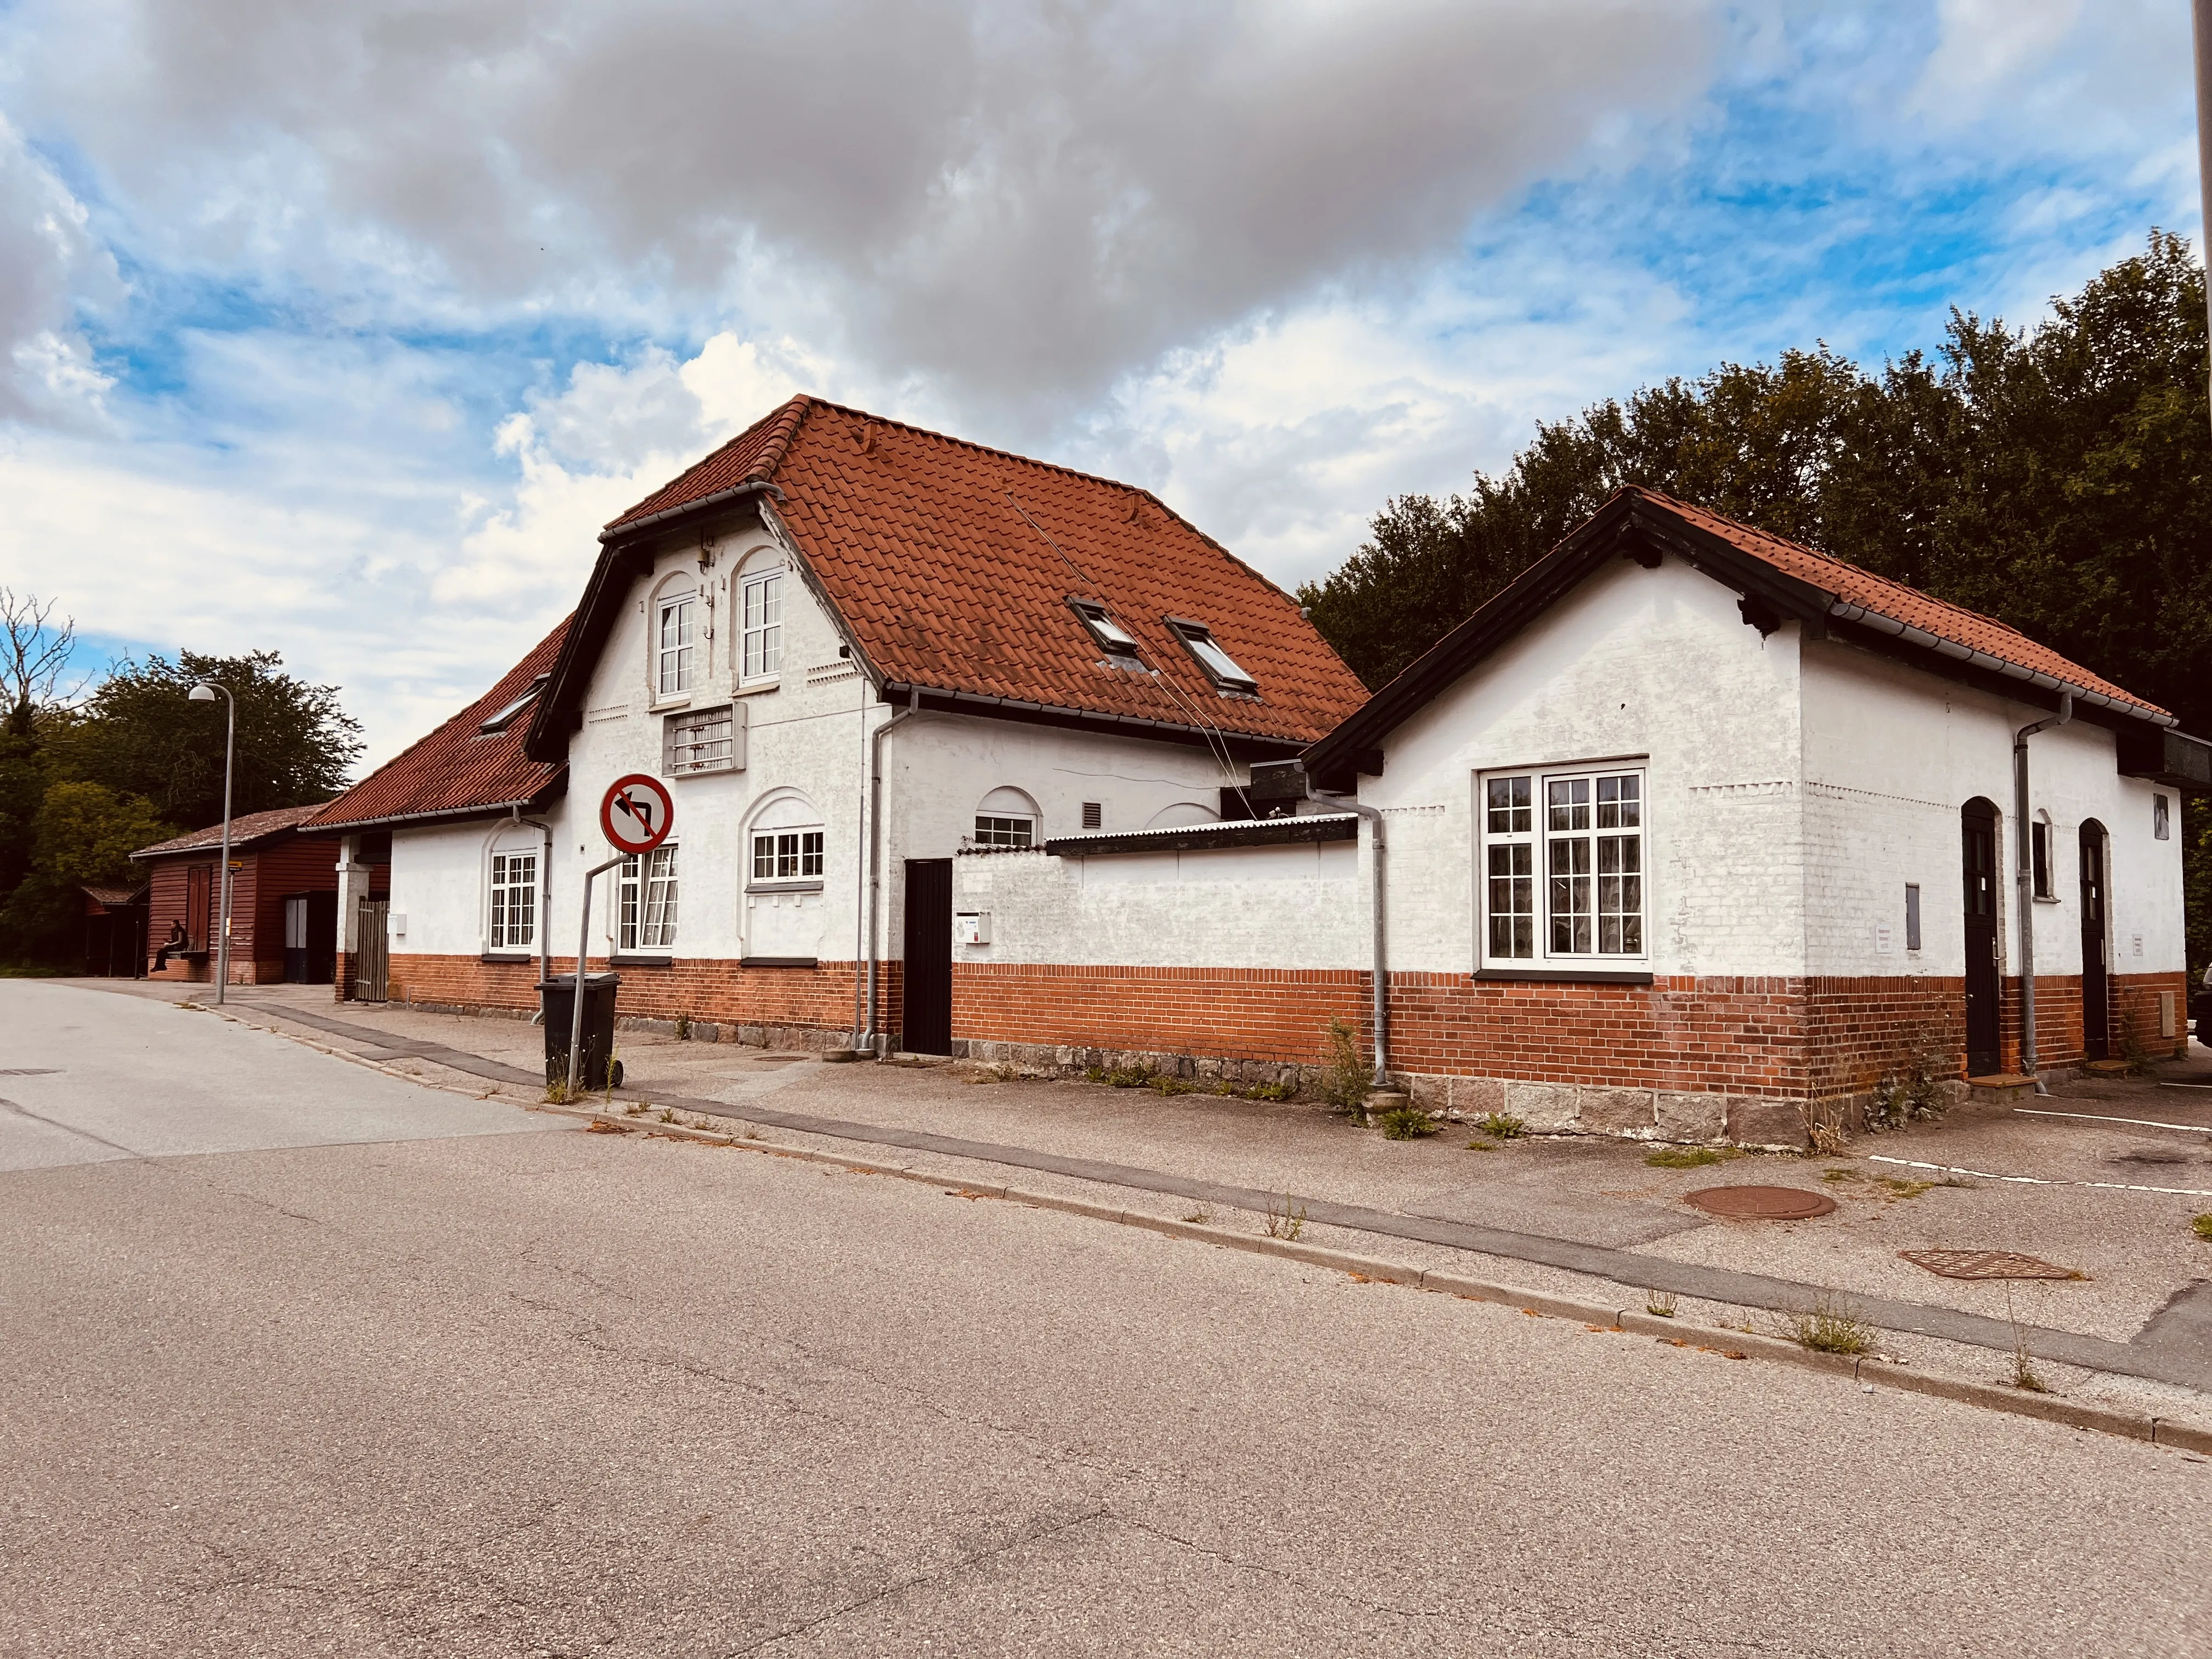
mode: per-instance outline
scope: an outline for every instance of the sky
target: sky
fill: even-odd
[[[1820,341],[1866,362],[1939,345],[1952,307],[2024,325],[2157,228],[2199,234],[2188,8],[2174,1],[1271,0],[0,0],[0,584],[56,601],[86,640],[85,666],[130,653],[279,650],[292,672],[340,686],[377,763],[475,697],[576,602],[605,521],[798,390],[1145,486],[1287,588],[1334,568],[1391,496],[1454,491],[1591,400]]]

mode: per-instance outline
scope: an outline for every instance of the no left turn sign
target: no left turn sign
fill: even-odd
[[[650,775],[633,774],[617,780],[607,790],[600,811],[600,823],[606,841],[621,853],[635,855],[647,852],[665,841],[672,829],[673,805],[665,783]]]

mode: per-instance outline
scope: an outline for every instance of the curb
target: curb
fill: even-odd
[[[1376,1282],[1519,1309],[1526,1315],[1583,1322],[1592,1331],[1649,1335],[1664,1345],[1793,1367],[2176,1449],[2212,1456],[2212,1431],[2161,1419],[1918,1371],[1877,1359],[1808,1350],[1793,1342],[1735,1329],[1705,1327],[1351,1253],[1286,1239],[1251,1234],[990,1182],[979,1182],[917,1166],[898,1165],[708,1130],[548,1105],[536,1109],[602,1124],[619,1133],[643,1129],[654,1138],[690,1139],[916,1182],[960,1196],[1000,1200],[1337,1271],[1364,1282]]]

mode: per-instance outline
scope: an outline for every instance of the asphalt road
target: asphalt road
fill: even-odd
[[[0,1067],[49,1072],[1,1078],[0,1271],[0,1655],[1016,1654],[2195,1654],[2212,1650],[2212,1462],[1936,1401],[1702,1353],[1043,1212],[728,1148],[585,1133],[553,1119],[402,1084],[202,1015],[84,991],[0,982]]]

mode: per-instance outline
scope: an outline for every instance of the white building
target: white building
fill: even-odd
[[[318,824],[347,830],[341,993],[460,1006],[532,1006],[542,956],[566,972],[575,958],[582,872],[609,855],[596,816],[606,787],[634,771],[668,779],[677,807],[670,843],[599,880],[588,925],[591,957],[622,972],[622,1012],[823,1043],[872,1039],[941,1053],[951,1048],[951,855],[972,844],[1024,848],[1060,833],[1215,822],[1255,761],[1292,757],[1357,708],[1365,692],[1286,596],[1144,492],[800,397],[611,524],[577,613],[484,697],[331,806]]]
[[[2014,740],[2021,727],[2071,715],[2027,739],[2038,1066],[2048,1071],[2126,1050],[2177,1053],[2185,999],[2179,787],[2212,785],[2212,748],[2174,732],[2172,717],[1999,623],[1698,509],[1631,489],[1304,754],[1304,770],[1322,789],[1353,793],[1370,824],[1307,800],[1303,820],[1124,836],[1055,836],[1042,852],[958,860],[955,904],[989,918],[989,943],[959,946],[953,1033],[978,1055],[1062,1062],[1101,1048],[1196,1071],[1245,1062],[1313,1062],[1332,1016],[1373,1034],[1375,823],[1382,830],[1387,1069],[1427,1102],[1514,1113],[1536,1126],[1801,1145],[1813,1120],[1854,1115],[1871,1088],[1927,1059],[1944,1079],[2008,1073],[2023,1064]]]

